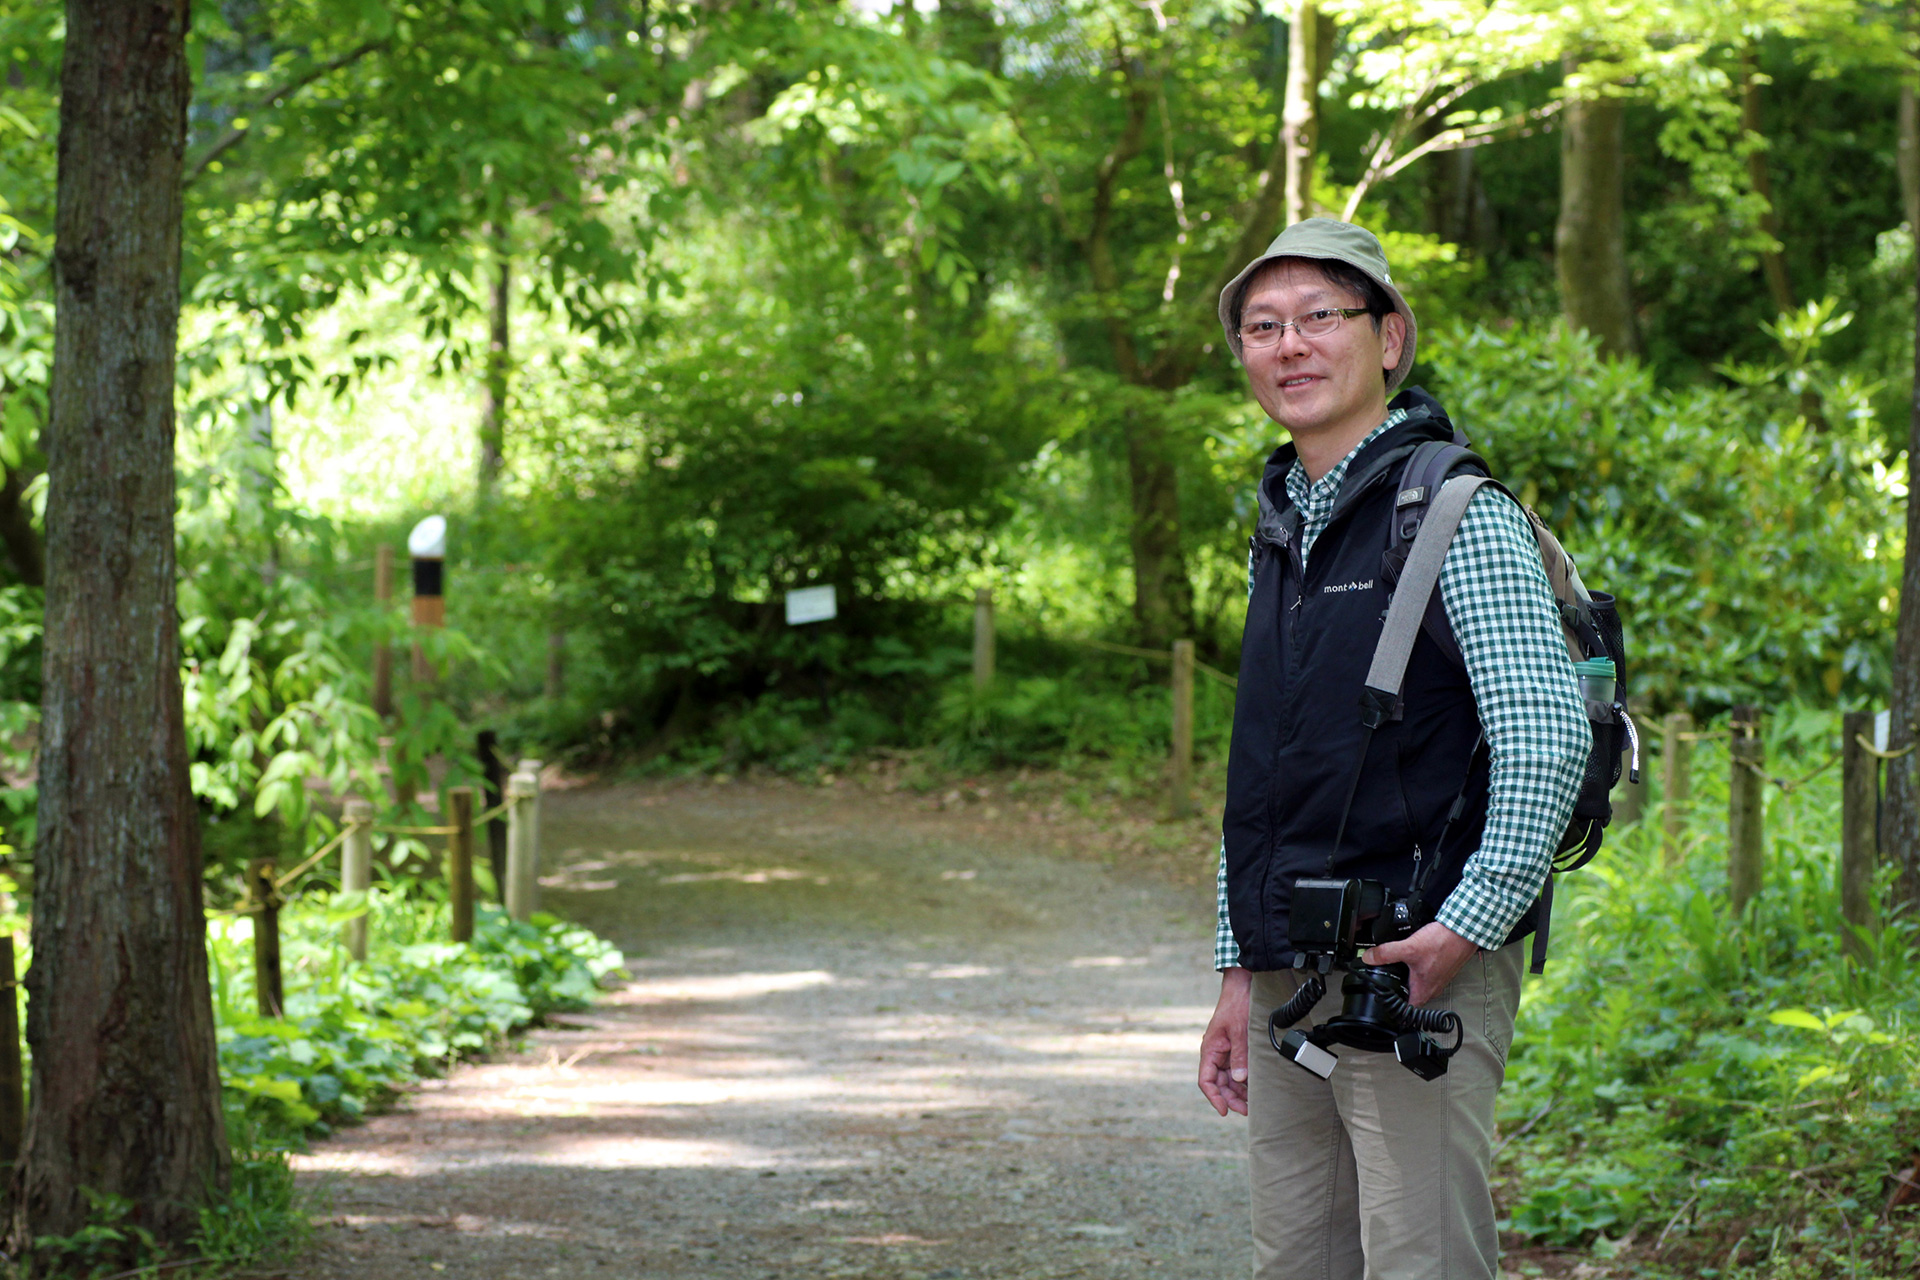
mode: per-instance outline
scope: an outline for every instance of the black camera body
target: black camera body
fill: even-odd
[[[1269,1039],[1281,1056],[1326,1079],[1339,1061],[1329,1048],[1335,1044],[1372,1052],[1393,1051],[1401,1064],[1427,1081],[1440,1077],[1464,1040],[1464,1027],[1451,1011],[1412,1008],[1408,1001],[1406,965],[1368,966],[1360,958],[1367,947],[1406,938],[1426,922],[1419,892],[1395,895],[1378,880],[1301,879],[1295,883],[1291,904],[1289,940],[1295,953],[1294,968],[1314,971],[1289,1000],[1269,1017]],[[1325,994],[1325,977],[1335,969],[1343,971],[1341,1013],[1309,1031],[1279,1032],[1304,1018]],[[1427,1032],[1454,1033],[1452,1046],[1437,1044]]]

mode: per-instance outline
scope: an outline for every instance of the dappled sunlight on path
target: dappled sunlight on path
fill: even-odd
[[[783,790],[686,788],[671,792],[612,789],[553,798],[551,826],[564,852],[546,877],[548,902],[627,947],[631,982],[495,1061],[466,1067],[412,1095],[402,1110],[336,1136],[299,1160],[304,1181],[330,1188],[331,1210],[302,1276],[534,1275],[739,1277],[1212,1276],[1244,1271],[1243,1129],[1213,1116],[1191,1084],[1195,1047],[1212,1001],[1207,895],[1164,885],[990,838],[899,802]]]

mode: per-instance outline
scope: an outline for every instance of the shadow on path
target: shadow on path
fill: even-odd
[[[710,1277],[1213,1277],[1246,1273],[1242,1122],[1216,1119],[1192,1085],[1195,1049],[1212,1002],[1210,897],[1045,851],[1023,828],[930,814],[904,798],[736,785],[605,788],[551,795],[544,807],[547,905],[600,931],[626,950],[633,981],[590,1010],[529,1036],[520,1049],[423,1087],[399,1110],[327,1140],[296,1162],[305,1185],[325,1184],[331,1211],[297,1277],[561,1276]]]

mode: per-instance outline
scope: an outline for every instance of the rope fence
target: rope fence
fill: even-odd
[[[449,889],[451,941],[468,944],[473,936],[475,885],[473,869],[476,832],[504,819],[507,831],[505,864],[495,886],[510,918],[525,922],[537,908],[540,854],[540,761],[527,759],[506,779],[502,802],[475,815],[473,787],[453,787],[446,790],[444,809],[454,821],[433,825],[375,823],[370,802],[355,796],[346,800],[340,830],[285,874],[277,873],[274,858],[257,858],[247,867],[245,896],[233,907],[205,912],[208,919],[236,916],[252,917],[257,1007],[262,1016],[279,1017],[285,1009],[280,959],[279,911],[290,899],[284,891],[337,851],[341,853],[339,884],[342,893],[364,893],[371,888],[372,846],[374,835],[445,837],[444,871]],[[366,960],[369,916],[363,912],[345,921],[341,941],[355,960]]]

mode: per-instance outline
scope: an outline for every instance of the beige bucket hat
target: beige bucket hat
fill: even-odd
[[[1236,357],[1244,362],[1244,351],[1235,320],[1243,292],[1253,275],[1265,264],[1275,259],[1291,257],[1344,262],[1364,273],[1385,291],[1407,327],[1400,360],[1387,379],[1386,390],[1390,397],[1407,378],[1415,361],[1417,330],[1414,314],[1392,281],[1383,248],[1373,233],[1353,224],[1328,218],[1312,218],[1290,225],[1277,236],[1262,255],[1251,262],[1228,283],[1219,295],[1218,312],[1228,343]]]

